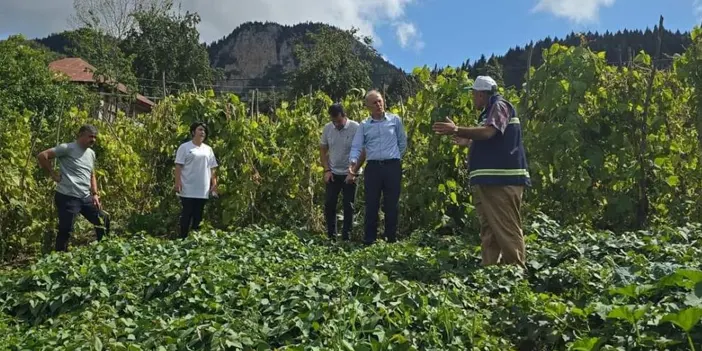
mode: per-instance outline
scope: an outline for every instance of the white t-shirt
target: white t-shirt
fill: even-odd
[[[211,147],[203,143],[198,147],[191,141],[180,145],[176,153],[175,163],[182,165],[181,176],[182,189],[180,197],[209,199],[209,192],[211,176],[211,169],[218,166],[215,156]]]

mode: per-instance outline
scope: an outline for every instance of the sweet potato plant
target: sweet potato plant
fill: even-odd
[[[429,231],[419,231],[407,240],[391,245],[383,243],[367,248],[354,243],[329,243],[316,234],[270,227],[253,227],[231,231],[205,230],[184,241],[167,241],[146,236],[113,239],[64,254],[50,254],[33,266],[0,274],[0,348],[10,350],[505,350],[699,350],[702,343],[702,246],[702,227],[660,228],[617,235],[611,232],[586,230],[578,227],[561,227],[543,216],[525,229],[528,237],[528,272],[509,266],[479,267],[479,250],[473,233],[464,237],[438,235]]]

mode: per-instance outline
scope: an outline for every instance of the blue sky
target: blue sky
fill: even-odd
[[[657,24],[661,14],[664,18],[664,27],[672,30],[689,31],[700,20],[695,10],[696,4],[691,0],[638,0],[616,1],[610,6],[602,6],[594,18],[578,20],[576,13],[572,19],[549,11],[532,11],[538,1],[522,0],[459,1],[447,0],[425,0],[407,7],[405,20],[414,24],[417,31],[421,33],[422,50],[400,48],[392,27],[386,26],[378,27],[377,32],[383,43],[379,49],[394,64],[406,70],[425,64],[432,66],[436,63],[440,66],[449,65],[459,65],[467,59],[476,60],[484,53],[488,58],[492,53],[502,55],[511,47],[521,46],[548,36],[562,38],[571,31],[598,32],[652,28]]]
[[[242,23],[250,21],[270,21],[289,25],[305,22],[324,22],[343,28],[355,27],[376,39],[378,50],[391,62],[407,71],[425,64],[431,66],[459,65],[467,59],[476,60],[480,55],[503,54],[511,47],[521,46],[548,36],[561,38],[573,31],[597,31],[653,28],[658,22],[659,16],[663,15],[665,28],[689,31],[702,17],[702,0],[178,0],[184,10],[196,11],[203,19],[199,26],[202,41],[211,42],[225,36]],[[0,0],[0,39],[15,33],[21,33],[30,38],[43,37],[51,33],[69,29],[68,17],[73,13],[73,0]]]

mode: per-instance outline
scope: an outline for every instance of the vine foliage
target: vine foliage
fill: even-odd
[[[4,165],[0,169],[0,260],[38,252],[54,235],[55,219],[51,196],[53,185],[36,165],[35,155],[42,149],[71,140],[81,123],[91,122],[101,130],[96,148],[98,180],[103,193],[103,205],[112,215],[115,235],[145,231],[157,236],[169,236],[175,231],[179,206],[173,188],[173,159],[178,145],[187,140],[187,126],[198,119],[207,122],[212,132],[209,140],[219,161],[220,197],[209,202],[205,219],[208,226],[231,229],[260,223],[322,231],[324,192],[318,147],[322,126],[329,121],[325,111],[333,99],[319,91],[280,104],[270,115],[253,115],[236,95],[216,95],[210,91],[170,96],[158,104],[152,113],[130,118],[122,116],[112,123],[92,119],[88,112],[92,94],[53,75],[46,67],[46,54],[28,46],[20,36],[0,43],[0,81],[14,83],[0,90],[0,120],[7,128],[0,132],[0,151]],[[617,230],[641,228],[642,208],[646,223],[680,224],[699,220],[701,212],[702,176],[699,171],[702,122],[702,43],[699,28],[692,32],[693,43],[668,71],[653,70],[652,57],[640,52],[630,66],[618,68],[607,64],[604,52],[594,52],[584,46],[568,47],[555,44],[542,52],[544,64],[531,68],[528,92],[501,89],[501,93],[516,106],[526,106],[518,112],[523,125],[532,186],[525,194],[527,217],[540,211],[563,223]],[[389,106],[389,110],[401,116],[408,135],[408,151],[404,160],[403,186],[400,204],[400,237],[419,229],[433,228],[449,234],[478,231],[464,166],[467,150],[431,133],[430,124],[448,116],[461,125],[476,125],[477,113],[463,87],[472,82],[466,71],[448,69],[435,76],[426,66],[412,71],[412,79],[421,83],[418,92],[402,103]],[[361,89],[353,89],[341,100],[352,120],[360,121],[367,117]],[[364,203],[362,185],[357,192],[356,235],[361,235]],[[87,222],[79,220],[76,233],[85,240],[90,240]]]

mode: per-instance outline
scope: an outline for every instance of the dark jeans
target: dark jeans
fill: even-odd
[[[327,233],[330,238],[336,237],[337,228],[336,221],[336,207],[339,193],[343,191],[343,211],[344,217],[343,222],[342,239],[348,241],[352,227],[354,214],[354,205],[357,183],[347,184],[345,181],[346,175],[333,175],[332,181],[326,184],[325,216],[327,225]]]
[[[182,210],[180,218],[180,238],[187,238],[190,228],[194,230],[198,230],[203,216],[204,206],[208,199],[193,198],[181,197]]]
[[[95,226],[97,240],[101,241],[105,232],[98,208],[92,204],[92,197],[89,196],[83,199],[62,194],[55,191],[55,203],[58,213],[58,232],[55,247],[56,251],[67,251],[69,239],[74,228],[74,222],[76,217],[79,213],[91,223]]]
[[[371,160],[367,162],[364,181],[366,195],[365,232],[364,244],[371,244],[376,241],[381,192],[383,196],[383,211],[385,215],[385,226],[384,235],[388,242],[396,242],[398,218],[398,208],[401,189],[402,165],[400,160],[393,160],[375,161]]]

